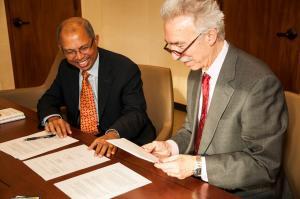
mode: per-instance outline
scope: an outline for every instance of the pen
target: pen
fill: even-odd
[[[37,196],[16,196],[12,198],[10,199],[38,199],[41,197]]]
[[[50,135],[40,136],[26,138],[23,140],[28,141],[39,139],[48,138],[50,138],[56,136],[55,134],[48,134]]]

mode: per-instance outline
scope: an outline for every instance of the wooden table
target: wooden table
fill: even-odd
[[[152,163],[140,159],[126,152],[119,149],[117,153],[110,161],[85,169],[60,177],[47,181],[43,180],[39,175],[34,172],[21,161],[14,158],[0,151],[0,199],[10,198],[18,195],[33,196],[39,196],[43,199],[50,198],[69,198],[64,193],[54,186],[54,183],[103,167],[107,166],[114,163],[119,162],[123,164],[153,182],[152,183],[119,196],[116,198],[170,198],[174,199],[179,198],[221,198],[223,199],[236,198],[235,196],[216,187],[203,182],[201,180],[191,177],[181,180],[168,176],[160,170],[155,168]],[[37,128],[38,124],[37,116],[35,112],[21,106],[12,103],[4,99],[0,98],[0,109],[5,108],[12,107],[25,112],[26,119],[0,125],[0,143],[6,141],[41,131]],[[78,130],[73,128],[73,132],[72,137],[80,141],[56,150],[57,151],[82,144],[89,145],[95,137],[90,135],[84,134]]]

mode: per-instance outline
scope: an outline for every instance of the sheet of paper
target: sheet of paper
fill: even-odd
[[[121,139],[116,139],[106,140],[110,143],[122,149],[127,152],[132,154],[139,158],[146,160],[153,163],[158,162],[158,158],[151,154],[147,152],[141,147],[128,140],[124,138],[119,138]]]
[[[111,198],[151,183],[152,182],[138,174],[120,163],[114,164],[91,172],[60,182],[53,184],[57,187],[71,198],[82,199],[93,199],[97,198],[102,199]]]
[[[48,180],[56,178],[65,175],[69,173],[96,165],[105,162],[109,160],[108,158],[104,157],[99,158],[94,156],[94,150],[88,150],[88,146],[84,145],[74,147],[70,148],[54,153],[43,156],[25,161],[24,163],[43,178],[44,180]]]
[[[23,139],[37,136],[41,136],[48,135],[49,133],[45,131],[41,131],[33,134],[12,140],[6,142],[0,143],[0,150],[18,159],[23,160],[27,159],[46,152],[65,146],[73,143],[79,141],[71,137],[60,138],[56,136],[55,137],[40,139],[33,140],[29,141],[26,141]]]

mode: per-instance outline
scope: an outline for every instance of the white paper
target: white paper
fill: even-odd
[[[94,150],[88,150],[88,146],[84,145],[74,147],[70,148],[54,153],[43,156],[36,158],[30,160],[24,161],[25,164],[38,174],[45,180],[53,179],[67,174],[102,163],[110,160],[104,156],[100,158],[94,156]]]
[[[74,143],[78,141],[78,140],[68,136],[64,138],[60,138],[56,136],[55,137],[40,139],[39,139],[28,141],[23,140],[26,138],[38,136],[44,136],[49,134],[49,133],[45,131],[41,131],[33,134],[12,140],[6,142],[0,143],[0,150],[18,159],[23,160],[27,159],[46,152],[65,146]]]
[[[123,150],[128,152],[137,157],[148,161],[153,163],[158,162],[158,158],[151,154],[147,152],[141,147],[128,140],[124,138],[119,138],[121,139],[117,139],[105,140],[108,142],[118,147],[119,148],[123,149]]]
[[[0,124],[9,122],[18,120],[22,119],[26,118],[25,117],[24,113],[20,111],[13,108],[8,108],[4,109],[1,109],[0,112]]]
[[[138,174],[120,163],[114,164],[91,172],[54,184],[57,187],[71,198],[74,199],[103,199],[115,197],[119,195],[151,183],[152,182]]]

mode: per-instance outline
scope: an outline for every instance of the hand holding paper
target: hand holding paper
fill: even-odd
[[[143,145],[142,147],[145,151],[150,153],[155,156],[159,158],[159,159],[169,157],[171,156],[172,152],[171,146],[165,141],[153,141],[153,142]]]
[[[155,163],[159,161],[159,159],[153,155],[147,152],[141,147],[124,138],[119,138],[121,139],[114,139],[108,140],[106,141],[126,151],[131,154],[136,156],[137,157],[153,163]]]

